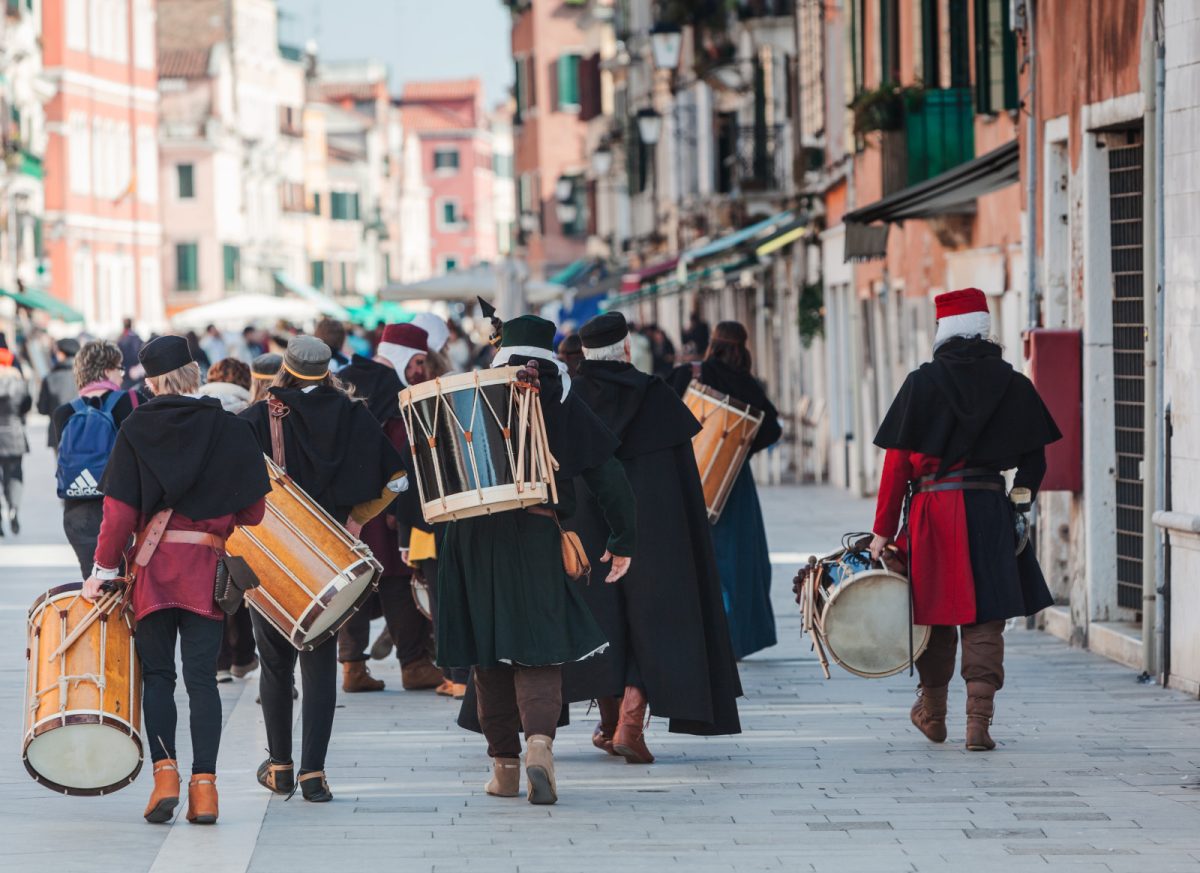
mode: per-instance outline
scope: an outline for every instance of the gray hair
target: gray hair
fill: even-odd
[[[590,348],[584,347],[583,351],[586,359],[590,361],[606,361],[629,362],[630,358],[628,351],[628,336],[618,342],[610,345],[596,348]]]

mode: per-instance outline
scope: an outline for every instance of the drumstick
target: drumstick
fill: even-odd
[[[84,632],[102,614],[107,614],[121,598],[121,591],[107,593],[97,600],[92,607],[80,622],[68,635],[54,652],[49,656],[49,660],[56,660],[80,638]]]
[[[539,423],[538,432],[545,458],[547,479],[549,484],[552,504],[557,504],[558,496],[556,478],[554,474],[559,465],[551,452],[548,440],[548,435],[539,401],[535,408],[536,421]]]
[[[517,403],[518,409],[518,438],[517,459],[514,479],[519,493],[523,490],[526,432],[527,428],[526,417],[526,406],[527,392],[522,390],[518,389]]]

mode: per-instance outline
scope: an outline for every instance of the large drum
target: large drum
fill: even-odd
[[[399,396],[414,461],[414,470],[424,517],[430,523],[463,519],[546,503],[552,497],[554,462],[550,452],[539,400],[534,392],[518,387],[516,376],[520,367],[505,367],[448,376],[405,388]]]
[[[764,418],[763,413],[740,401],[693,380],[682,398],[702,426],[702,431],[693,437],[693,447],[700,473],[710,522],[716,524],[731,490],[749,454],[750,448]]]
[[[142,765],[143,748],[140,736],[142,684],[139,663],[135,653],[131,618],[117,597],[110,598],[111,611],[98,615],[60,655],[55,652],[70,633],[100,611],[81,596],[81,582],[52,588],[35,601],[28,613],[26,704],[22,758],[31,777],[51,789],[68,795],[87,796],[110,793],[134,781]]]
[[[260,525],[237,528],[226,544],[228,554],[244,559],[257,576],[261,585],[246,591],[246,601],[300,651],[311,650],[335,634],[373,590],[382,568],[367,546],[350,534],[270,459],[266,460],[272,489],[266,500],[266,513]]]
[[[804,632],[810,636],[825,676],[829,678],[829,658],[851,673],[866,678],[882,678],[907,670],[928,644],[931,628],[912,624],[910,583],[907,578],[884,567],[872,564],[869,554],[856,545],[818,559],[813,557],[796,579],[796,591],[802,614]]]

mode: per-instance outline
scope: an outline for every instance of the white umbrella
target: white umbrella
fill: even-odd
[[[297,324],[315,322],[324,315],[323,307],[312,301],[290,297],[279,297],[261,294],[239,294],[226,297],[212,303],[198,305],[175,314],[170,320],[171,326],[176,329],[202,330],[210,324],[226,330],[240,330],[249,325],[270,326],[282,320]]]
[[[379,296],[380,300],[401,301],[421,300],[440,301],[473,301],[477,297],[496,301],[513,278],[489,266],[462,270],[456,270],[442,276],[407,284],[390,284],[383,287]],[[525,280],[524,285],[524,301],[529,304],[538,305],[560,299],[567,289],[558,283]]]

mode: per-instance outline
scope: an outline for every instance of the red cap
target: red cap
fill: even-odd
[[[428,334],[425,330],[410,323],[397,323],[385,326],[380,339],[380,343],[387,343],[412,349],[427,353]]]
[[[935,299],[937,321],[950,316],[969,314],[976,312],[985,313],[989,312],[985,295],[982,291],[976,288],[967,288],[937,295]]]

